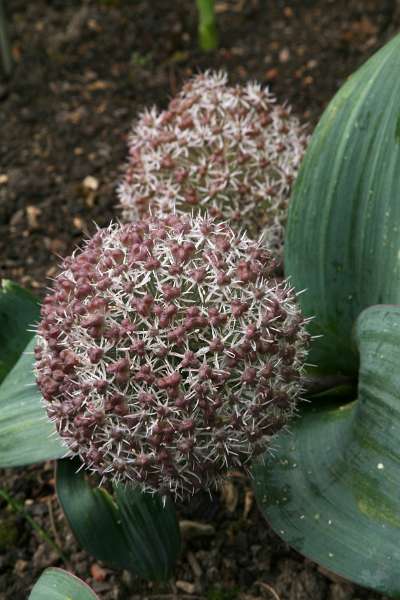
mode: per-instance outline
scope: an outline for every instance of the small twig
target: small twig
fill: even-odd
[[[171,96],[175,96],[177,92],[177,82],[176,77],[175,70],[173,66],[170,66],[168,70],[169,85],[170,89]]]
[[[256,585],[270,592],[275,600],[281,600],[280,596],[278,594],[275,590],[274,588],[273,588],[269,585],[263,582],[256,582]]]
[[[196,557],[191,551],[187,552],[187,559],[190,566],[196,579],[200,579],[202,575],[202,570],[200,565]]]
[[[52,504],[52,500],[48,499],[46,503],[47,504],[50,522],[50,524],[54,537],[55,540],[58,546],[61,547],[61,541],[55,523],[53,509]]]

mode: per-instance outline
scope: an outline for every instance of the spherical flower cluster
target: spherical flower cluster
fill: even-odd
[[[230,221],[234,229],[245,228],[250,236],[256,238],[262,231],[267,242],[279,252],[282,247],[290,190],[297,173],[308,139],[297,118],[292,116],[288,107],[277,104],[274,96],[258,84],[250,83],[244,86],[228,86],[226,73],[206,73],[189,81],[165,111],[159,112],[155,109],[145,111],[135,125],[129,141],[130,152],[125,176],[118,190],[124,220],[129,222],[141,218],[149,212],[153,214],[173,212],[199,212]]]
[[[168,216],[124,225],[113,224],[95,234],[81,251],[64,260],[61,272],[55,280],[54,291],[44,300],[36,350],[36,373],[48,414],[72,454],[80,457],[86,467],[106,478],[136,482],[144,489],[180,497],[213,485],[228,468],[248,464],[252,457],[265,450],[272,436],[292,415],[301,390],[301,373],[304,362],[308,337],[292,291],[286,282],[277,282],[269,276],[275,267],[271,254],[258,243],[234,233],[228,225],[208,218]]]

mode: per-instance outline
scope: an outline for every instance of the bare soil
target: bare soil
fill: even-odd
[[[163,108],[185,78],[207,68],[226,68],[233,83],[255,79],[270,86],[281,102],[288,101],[296,114],[312,128],[326,105],[345,78],[393,34],[400,23],[398,2],[389,0],[216,0],[221,40],[218,52],[203,55],[197,48],[195,2],[191,0],[120,0],[38,0],[31,2],[16,0],[8,3],[15,68],[11,81],[0,80],[0,277],[12,278],[42,296],[51,276],[56,273],[59,257],[70,253],[85,236],[119,216],[114,192],[126,154],[126,139],[133,119],[144,106],[156,104]],[[20,505],[12,507],[0,499],[0,599],[23,600],[44,568],[51,565],[70,569],[94,587],[102,599],[187,598],[211,600],[353,600],[384,598],[342,581],[289,549],[267,526],[256,507],[248,480],[235,473],[215,499],[197,498],[180,512],[182,518],[210,526],[193,526],[190,538],[186,532],[182,557],[172,584],[162,587],[148,584],[127,573],[113,572],[79,549],[67,526],[54,494],[53,464],[2,471],[1,489]],[[27,515],[64,549],[64,560],[29,522]]]

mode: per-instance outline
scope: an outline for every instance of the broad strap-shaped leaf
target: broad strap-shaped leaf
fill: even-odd
[[[37,321],[39,317],[39,306],[38,302],[31,293],[12,282],[8,280],[3,280],[0,285],[0,384],[17,361],[29,341],[33,337],[33,333],[29,330]]]
[[[400,35],[398,35],[359,69],[341,88],[324,113],[314,133],[299,174],[290,205],[285,246],[285,270],[296,290],[307,290],[299,299],[306,316],[316,316],[311,325],[313,333],[324,335],[313,343],[310,360],[326,372],[338,370],[350,373],[357,371],[357,354],[351,338],[354,321],[363,309],[374,304],[400,303],[400,107]]]
[[[160,498],[139,491],[128,486],[117,486],[114,497],[103,489],[91,484],[83,470],[78,471],[80,464],[78,460],[65,459],[58,462],[57,471],[57,491],[60,502],[73,532],[80,544],[97,559],[105,562],[114,568],[127,569],[147,579],[154,580],[165,580],[170,577],[180,550],[180,536],[175,509],[172,502],[168,501],[164,504]]]
[[[36,340],[32,339],[29,343],[21,357],[0,386],[0,467],[10,467],[23,465],[60,457],[66,455],[67,449],[62,445],[53,425],[48,419],[46,412],[42,404],[42,397],[36,385],[33,370],[33,351]]]
[[[170,499],[162,500],[159,496],[141,492],[140,490],[131,486],[121,484],[115,487],[115,496],[121,515],[121,523],[130,546],[135,549],[135,563],[140,557],[141,565],[141,573],[135,568],[137,572],[148,579],[167,580],[171,575],[180,552],[180,532],[174,502]]]
[[[260,508],[276,532],[297,550],[332,571],[357,583],[395,597],[400,597],[400,447],[400,306],[373,306],[364,311],[357,320],[356,337],[360,355],[360,376],[358,400],[341,406],[325,406],[317,403],[293,424],[291,432],[277,435],[275,454],[264,456],[265,464],[259,463],[254,467],[254,488]]]
[[[74,575],[62,569],[56,568],[48,568],[42,574],[34,586],[29,596],[29,600],[98,600],[98,596],[90,589],[88,585]]]
[[[110,494],[102,488],[90,485],[78,459],[64,459],[57,462],[56,479],[56,486],[58,498],[72,530],[80,545],[99,560],[103,561],[114,568],[131,569],[131,558],[121,528],[119,513],[116,505]]]

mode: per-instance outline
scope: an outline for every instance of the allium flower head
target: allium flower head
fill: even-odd
[[[129,222],[141,218],[150,212],[154,214],[169,212],[200,212],[229,221],[235,229],[245,228],[250,236],[257,238],[263,229],[266,240],[277,249],[281,249],[290,191],[306,147],[307,137],[297,118],[291,115],[288,107],[277,104],[274,96],[258,84],[228,86],[226,73],[206,73],[189,81],[165,111],[159,112],[155,109],[145,111],[134,126],[129,143],[129,158],[124,178],[118,190],[124,220]]]
[[[84,248],[65,260],[52,292],[44,301],[36,351],[36,373],[48,414],[73,455],[78,455],[88,468],[114,480],[130,480],[145,489],[179,497],[213,485],[228,468],[247,465],[252,457],[266,449],[274,433],[284,425],[292,414],[301,391],[300,376],[306,353],[307,334],[292,291],[286,282],[278,283],[269,276],[276,266],[269,252],[245,235],[239,236],[226,224],[199,216],[195,218],[172,215],[131,224],[110,226],[97,232]]]

